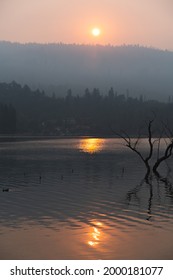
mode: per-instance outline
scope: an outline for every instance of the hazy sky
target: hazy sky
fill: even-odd
[[[57,42],[69,43],[110,44],[114,45],[129,44],[136,44],[165,49],[173,50],[173,0],[0,0],[0,40],[20,42],[38,42],[42,43]],[[101,36],[94,38],[91,34],[91,29],[96,26],[101,29]]]

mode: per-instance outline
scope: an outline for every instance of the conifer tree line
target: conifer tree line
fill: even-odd
[[[0,134],[8,134],[12,133],[33,135],[82,135],[113,136],[116,131],[126,131],[129,135],[134,136],[138,133],[139,129],[145,120],[150,117],[153,111],[159,121],[169,124],[170,129],[172,129],[173,123],[173,103],[171,98],[166,102],[161,102],[154,100],[145,100],[142,95],[136,98],[128,95],[130,94],[119,94],[115,89],[111,88],[102,95],[98,88],[91,89],[87,89],[78,96],[70,88],[64,97],[56,96],[56,93],[52,93],[52,96],[47,96],[45,92],[40,90],[31,90],[28,85],[22,86],[15,82],[11,83],[0,83]],[[159,123],[155,122],[154,127],[158,128]]]

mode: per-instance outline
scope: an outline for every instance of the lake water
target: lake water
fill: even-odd
[[[154,179],[151,186],[142,180],[145,174],[145,169],[140,159],[123,145],[121,139],[98,139],[94,138],[62,139],[21,139],[13,141],[6,139],[0,142],[0,259],[140,259],[173,259],[173,190],[171,184],[165,184]],[[141,149],[145,154],[147,145],[145,139],[141,145]],[[160,170],[164,175],[167,171],[164,165]],[[168,179],[173,181],[171,172]],[[169,160],[170,167],[173,161]],[[10,191],[2,191],[6,189]]]

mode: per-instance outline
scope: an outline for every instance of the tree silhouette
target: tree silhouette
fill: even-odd
[[[135,139],[129,136],[126,132],[122,132],[121,134],[116,134],[124,140],[126,144],[125,145],[131,150],[138,155],[144,164],[146,168],[146,172],[145,179],[147,181],[151,178],[152,174],[153,173],[158,179],[162,179],[163,181],[163,177],[159,174],[158,169],[161,163],[165,161],[171,157],[172,156],[173,144],[173,134],[171,130],[168,126],[164,125],[163,130],[164,130],[164,134],[167,138],[163,138],[165,141],[165,147],[164,152],[162,156],[160,156],[160,146],[161,136],[158,138],[154,138],[153,135],[152,124],[153,126],[154,119],[151,120],[150,120],[146,123],[147,129],[148,149],[147,157],[143,155],[139,148],[139,144],[142,137],[140,132],[138,133],[138,137]],[[158,153],[157,159],[154,159],[154,164],[150,163],[151,159],[153,159],[153,153],[155,146],[155,145],[158,141],[158,145],[157,149],[158,149],[157,155]],[[168,133],[169,133],[169,137],[168,137]]]

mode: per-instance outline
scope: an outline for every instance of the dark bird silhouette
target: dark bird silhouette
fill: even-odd
[[[5,192],[9,192],[9,188],[3,188],[2,191]]]

